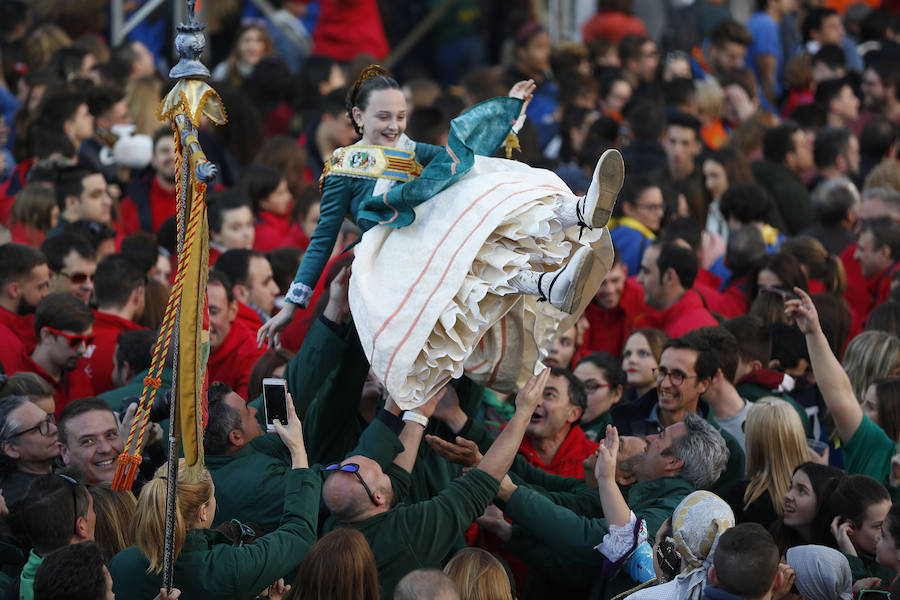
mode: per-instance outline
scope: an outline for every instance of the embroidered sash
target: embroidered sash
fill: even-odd
[[[325,178],[330,175],[338,175],[362,178],[386,178],[401,182],[405,182],[417,177],[421,174],[423,167],[416,161],[414,152],[384,146],[370,145],[352,145],[335,150],[332,156],[326,161],[319,181],[320,191]]]

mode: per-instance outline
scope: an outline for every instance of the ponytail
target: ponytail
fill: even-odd
[[[347,112],[357,134],[362,135],[362,129],[353,117],[353,108],[357,107],[364,111],[368,103],[370,94],[374,91],[385,89],[400,89],[399,85],[382,66],[372,64],[363,69],[353,86],[348,91],[345,103]]]
[[[169,465],[165,464],[157,470],[153,479],[145,484],[140,494],[132,522],[136,545],[141,553],[150,562],[146,572],[160,574],[163,568],[166,520],[167,480],[165,476]],[[208,471],[204,470],[199,483],[184,483],[183,478],[186,467],[185,459],[179,459],[177,506],[175,518],[173,553],[173,561],[177,559],[184,544],[187,528],[199,522],[199,508],[212,498],[212,482]]]

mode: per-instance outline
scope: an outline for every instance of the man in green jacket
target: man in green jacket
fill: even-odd
[[[536,577],[531,580],[525,598],[539,598],[553,585],[571,588],[591,589],[591,598],[607,598],[636,584],[623,572],[610,581],[599,577],[605,558],[595,549],[609,531],[607,517],[610,507],[602,483],[599,496],[601,510],[593,514],[579,514],[564,506],[567,497],[582,493],[558,492],[546,496],[524,485],[517,485],[508,478],[503,481],[497,498],[505,503],[504,513],[512,519],[512,524],[496,519],[482,523],[507,542],[507,546],[531,565],[541,567],[540,589],[535,589]],[[634,466],[635,483],[627,493],[626,505],[636,516],[644,518],[651,537],[683,498],[696,489],[705,489],[714,483],[724,470],[728,459],[728,450],[722,436],[714,426],[695,413],[687,413],[682,420],[667,427],[661,434],[648,436],[649,445],[645,454]]]
[[[382,597],[391,598],[395,587],[404,575],[418,568],[440,568],[441,561],[465,529],[481,514],[494,497],[499,487],[499,481],[509,469],[533,412],[540,400],[549,374],[549,368],[531,380],[517,396],[515,414],[476,468],[452,482],[434,498],[412,504],[396,505],[397,496],[394,484],[409,480],[428,419],[433,413],[438,401],[437,397],[418,409],[404,413],[405,425],[400,437],[405,450],[394,460],[394,470],[399,477],[396,483],[372,460],[362,456],[351,456],[331,472],[323,487],[323,501],[334,517],[332,527],[348,527],[362,531],[372,548],[378,570]]]

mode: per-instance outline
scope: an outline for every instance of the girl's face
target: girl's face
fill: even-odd
[[[897,546],[897,541],[891,535],[888,529],[887,519],[883,524],[880,532],[876,539],[876,548],[875,553],[877,564],[893,570],[900,570],[900,550]]]
[[[864,413],[871,421],[877,425],[879,424],[878,411],[878,403],[875,385],[870,385],[866,391],[863,402],[861,407]]]
[[[405,132],[407,121],[407,105],[405,97],[400,89],[383,89],[372,92],[369,96],[369,103],[364,111],[357,107],[353,107],[353,117],[357,124],[361,125],[363,130],[363,143],[375,145],[395,146],[401,135]]]
[[[265,55],[266,45],[263,32],[256,28],[250,28],[243,33],[238,40],[238,57],[244,62],[250,65],[256,65]]]
[[[624,346],[622,360],[623,368],[626,372],[628,384],[639,389],[651,387],[655,384],[653,369],[658,368],[658,363],[645,337],[640,334],[634,334],[628,338]]]
[[[703,164],[702,169],[705,180],[705,185],[711,196],[715,200],[719,200],[728,186],[728,182],[727,175],[723,166],[717,162],[710,160],[706,160]]]
[[[757,274],[757,287],[782,287],[784,284],[780,277],[775,272],[765,268]]]
[[[578,363],[573,373],[584,385],[587,393],[587,407],[582,417],[583,422],[588,423],[604,414],[622,398],[622,391],[620,387],[610,387],[605,372],[592,363],[583,361]]]
[[[783,518],[785,525],[796,529],[811,526],[816,515],[817,505],[817,498],[809,478],[803,470],[797,470],[794,474],[791,482],[791,486],[784,499],[785,505]]]
[[[260,208],[278,215],[287,215],[290,211],[292,200],[292,196],[286,179],[282,179],[274,191],[267,197],[260,202]]]
[[[240,207],[223,213],[221,232],[210,232],[210,236],[213,241],[222,245],[228,250],[239,248],[252,249],[254,241],[255,234],[253,213],[249,207]]]
[[[888,499],[871,505],[867,508],[861,527],[857,529],[851,529],[849,533],[849,537],[854,546],[860,551],[870,555],[876,554],[877,541],[885,519],[891,507],[891,503]]]

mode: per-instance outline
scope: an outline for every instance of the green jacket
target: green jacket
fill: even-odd
[[[20,584],[18,598],[20,600],[33,600],[34,596],[34,581],[37,570],[44,560],[31,549],[26,563],[22,570],[20,577]]]
[[[364,534],[372,549],[378,571],[382,598],[393,598],[395,585],[410,571],[421,568],[441,568],[442,561],[464,531],[489,505],[499,489],[499,481],[482,471],[473,469],[464,476],[453,481],[435,497],[429,500],[412,504],[400,504],[386,512],[356,523],[342,523],[332,522],[326,525],[327,531],[340,526],[355,529]]]
[[[844,555],[848,560],[851,570],[853,581],[870,577],[877,577],[881,579],[883,586],[888,586],[893,580],[897,573],[891,569],[882,566],[877,563],[874,556],[859,552],[859,556]]]
[[[530,576],[525,598],[541,598],[562,586],[571,589],[590,590],[590,598],[606,598],[637,585],[626,574],[620,573],[614,580],[606,581],[598,578],[604,557],[593,548],[601,543],[608,530],[596,490],[582,490],[568,495],[574,504],[586,509],[592,505],[584,499],[589,495],[597,498],[592,513],[580,514],[556,502],[565,499],[566,493],[558,492],[547,497],[527,487],[519,487],[507,503],[504,511],[514,522],[513,534],[506,546],[531,565],[539,565]],[[645,519],[649,535],[653,536],[665,520],[671,516],[675,508],[695,487],[679,477],[666,477],[636,484],[628,491],[626,498],[628,505],[636,515]]]
[[[277,530],[241,547],[234,546],[221,532],[208,529],[189,529],[183,547],[174,564],[174,586],[180,589],[185,598],[197,598],[247,600],[254,597],[266,587],[296,569],[311,546],[315,543],[321,483],[318,471],[307,469],[293,469],[285,475],[284,513],[281,525]],[[160,574],[147,573],[148,561],[134,545],[115,555],[108,565],[114,584],[114,592],[119,600],[144,600],[156,597],[162,584]]]

